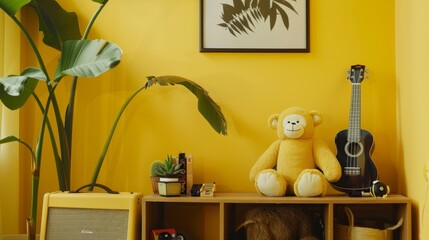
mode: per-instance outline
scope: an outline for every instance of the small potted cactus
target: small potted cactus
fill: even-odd
[[[167,155],[164,162],[160,161],[156,161],[152,163],[150,169],[152,182],[153,192],[162,196],[179,196],[181,191],[181,183],[179,180],[178,175],[183,173],[184,171],[180,164],[175,163],[174,159],[171,155]]]
[[[159,177],[158,172],[161,171],[157,169],[161,168],[161,165],[164,164],[160,161],[155,161],[151,164],[150,169],[150,176],[153,192],[155,194],[159,194],[158,187],[158,182],[160,179],[160,175]]]

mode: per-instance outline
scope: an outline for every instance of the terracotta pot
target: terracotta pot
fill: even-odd
[[[158,185],[159,177],[155,177],[151,176],[150,179],[151,177],[151,182],[154,195],[155,194],[159,194]]]

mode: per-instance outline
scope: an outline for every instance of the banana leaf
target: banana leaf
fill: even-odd
[[[72,12],[68,12],[63,9],[56,1],[52,0],[31,0],[29,5],[34,8],[38,16],[39,22],[39,30],[43,32],[44,37],[43,42],[47,45],[61,51],[62,45],[63,42],[69,40],[78,40],[82,38],[79,27],[78,19],[76,13]]]
[[[212,127],[216,132],[223,135],[227,135],[227,124],[224,116],[218,104],[211,98],[206,90],[198,84],[192,81],[182,77],[170,75],[154,77],[153,76],[149,77],[145,87],[146,88],[150,87],[155,84],[158,84],[162,86],[174,85],[178,84],[185,87],[197,97],[198,101],[198,110],[206,120]]]
[[[2,139],[0,139],[0,144],[15,142],[18,142],[22,144],[31,152],[33,160],[35,157],[33,156],[35,156],[34,152],[30,146],[31,145],[29,145],[17,137],[12,135],[10,136],[8,136]]]
[[[115,44],[102,40],[71,40],[64,42],[60,60],[56,70],[54,81],[60,81],[63,76],[67,75],[81,77],[96,77],[105,72],[118,65],[122,56],[122,50]]]
[[[30,0],[0,0],[0,8],[4,10],[8,15],[13,16],[24,6],[30,2]]]
[[[179,76],[169,75],[163,76],[147,76],[147,83],[133,93],[125,102],[121,108],[111,128],[107,139],[97,162],[96,168],[93,173],[91,184],[94,185],[97,181],[101,168],[103,164],[112,139],[120,118],[131,101],[142,91],[157,84],[161,86],[168,86],[178,84],[185,87],[197,97],[198,101],[198,110],[217,133],[224,135],[227,135],[227,123],[219,105],[211,98],[206,90],[195,82]]]
[[[23,106],[32,94],[36,87],[39,80],[46,80],[46,76],[39,68],[29,67],[22,72],[20,76],[14,76],[4,77],[0,78],[0,95],[0,99],[4,105],[8,108],[12,110],[16,110]]]

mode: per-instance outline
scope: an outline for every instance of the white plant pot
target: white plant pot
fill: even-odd
[[[181,183],[178,178],[160,178],[160,179],[158,182],[158,187],[159,195],[162,196],[170,197],[171,196],[180,196],[181,194]]]

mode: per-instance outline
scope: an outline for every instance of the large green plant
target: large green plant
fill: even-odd
[[[26,68],[20,74],[0,78],[0,98],[3,104],[10,109],[15,110],[23,106],[30,97],[34,98],[43,117],[41,122],[34,149],[30,144],[23,141],[17,136],[9,136],[0,140],[0,144],[14,142],[22,143],[30,150],[32,158],[32,190],[31,215],[28,220],[30,238],[34,238],[34,228],[37,215],[39,180],[40,167],[42,163],[42,152],[46,132],[48,135],[56,165],[59,189],[63,191],[70,191],[72,150],[72,132],[75,95],[77,87],[78,77],[96,77],[108,71],[118,65],[122,56],[122,51],[116,44],[103,40],[87,40],[88,36],[95,20],[109,0],[91,0],[99,5],[83,34],[80,33],[77,15],[66,11],[54,0],[0,0],[0,7],[19,27],[32,49],[39,66]],[[225,119],[219,106],[211,99],[206,90],[194,82],[178,76],[162,76],[158,77],[150,76],[142,87],[137,89],[125,102],[114,121],[102,150],[90,183],[95,184],[102,166],[115,130],[120,118],[128,105],[138,93],[156,84],[163,86],[167,86],[179,84],[185,87],[198,98],[198,110],[210,124],[216,132],[226,135],[227,127]],[[41,54],[37,46],[29,32],[15,15],[25,6],[30,7],[36,11],[39,22],[39,30],[43,32],[43,43],[56,49],[60,52],[57,68],[53,74],[48,72]],[[66,76],[73,76],[72,81],[68,106],[60,106],[55,95],[56,88]],[[42,80],[49,93],[47,99],[40,99],[35,90],[37,85]],[[61,116],[61,107],[66,107],[65,116]],[[52,110],[54,114],[47,114]]]

